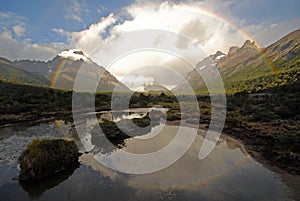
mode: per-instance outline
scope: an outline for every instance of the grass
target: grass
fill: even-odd
[[[42,140],[38,139],[34,139],[30,144],[28,144],[26,149],[22,153],[17,162],[20,164],[20,173],[19,180],[32,180],[41,179],[63,170],[66,169],[72,165],[78,163],[78,149],[74,141],[72,141],[61,139],[46,139]]]

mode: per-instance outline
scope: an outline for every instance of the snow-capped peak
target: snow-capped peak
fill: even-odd
[[[80,60],[86,61],[86,62],[90,63],[92,62],[91,59],[85,56],[82,50],[78,49],[67,49],[58,54],[58,56],[65,58],[67,58],[71,59],[75,61]]]

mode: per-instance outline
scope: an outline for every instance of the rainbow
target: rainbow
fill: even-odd
[[[52,77],[50,84],[50,88],[55,88],[56,83],[59,77],[64,66],[67,62],[68,60],[67,58],[63,58],[60,63],[59,63],[57,68]]]
[[[272,74],[276,76],[277,75],[276,70],[273,64],[270,60],[271,59],[267,58],[262,50],[262,47],[246,32],[238,27],[230,21],[224,17],[208,9],[205,9],[197,7],[198,8],[194,7],[185,5],[186,6],[180,6],[177,8],[182,9],[188,12],[193,12],[208,16],[212,18],[215,18],[227,24],[231,27],[236,30],[243,36],[251,41],[254,41],[257,47],[258,52],[260,53],[265,63],[270,70],[271,70]]]

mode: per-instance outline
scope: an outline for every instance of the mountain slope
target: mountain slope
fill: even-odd
[[[67,49],[59,53],[56,57],[46,62],[41,61],[37,61],[23,60],[11,62],[8,60],[4,60],[10,65],[16,69],[21,71],[26,72],[32,76],[44,81],[43,83],[37,83],[37,85],[47,85],[54,88],[72,90],[78,72],[82,65],[85,65],[92,72],[83,72],[87,79],[84,85],[90,85],[89,81],[93,80],[95,78],[100,76],[93,69],[98,69],[102,74],[98,89],[99,92],[108,92],[114,90],[115,87],[118,86],[120,91],[130,91],[127,87],[120,82],[112,75],[102,67],[93,62],[90,58],[86,57],[81,50],[73,49]]]
[[[86,68],[82,68],[81,72],[84,77],[86,77],[85,82],[81,84],[87,87],[92,84],[91,82],[100,76],[98,73],[100,72],[101,75],[98,89],[99,92],[104,92],[113,91],[117,85],[120,91],[130,91],[124,84],[120,82],[104,68],[100,66],[95,63],[89,58],[85,56],[81,50],[65,50],[57,55],[56,57],[47,63],[50,70],[47,74],[46,78],[51,81],[53,87],[57,88],[72,89],[78,72],[80,68],[84,65]]]
[[[33,85],[46,86],[48,85],[48,81],[46,79],[42,79],[29,73],[19,69],[15,67],[14,66],[10,61],[4,58],[0,58],[0,80],[2,80],[8,82],[22,84],[28,84]]]
[[[217,60],[215,59],[220,52],[217,53],[206,58],[197,64],[196,68],[200,70],[203,68],[203,64],[209,60],[211,63],[216,65],[222,77],[225,87],[227,93],[234,93],[244,91],[255,91],[265,89],[276,86],[284,85],[288,83],[293,83],[299,79],[300,65],[300,29],[287,35],[273,44],[263,49],[258,49],[254,42],[247,40],[242,47],[230,47],[228,54]],[[206,86],[196,70],[194,70],[186,75],[186,79],[196,92],[201,93],[207,93]],[[184,93],[186,86],[181,84],[175,89],[183,93]]]

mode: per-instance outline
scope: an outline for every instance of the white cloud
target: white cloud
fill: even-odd
[[[68,36],[69,32],[68,32],[61,28],[54,28],[51,30],[58,34]]]
[[[25,29],[23,25],[14,25],[16,26],[12,26],[14,27],[12,28],[16,36],[16,37],[20,37],[23,36],[24,32],[25,34]]]
[[[102,34],[104,34],[109,26],[113,25],[117,20],[117,18],[113,15],[115,14],[110,14],[110,15],[106,17],[101,19],[98,23],[94,24],[93,24],[87,29],[77,32],[69,32],[62,29],[61,28],[57,29],[51,29],[55,32],[59,34],[63,35],[67,37],[67,42],[69,47],[74,48],[80,49],[84,50],[87,55],[91,52],[97,47],[102,44],[104,40]]]
[[[0,12],[0,18],[4,18],[9,19],[12,15],[12,13],[8,12]]]
[[[26,29],[25,28],[25,27],[27,20],[25,17],[23,17],[11,12],[1,12],[0,10],[0,34],[2,28],[2,32],[6,32],[8,30],[12,31],[13,33],[16,37],[20,37],[24,35]]]
[[[103,5],[102,7],[101,3],[97,9],[97,13],[99,14],[103,14],[102,13],[104,10],[105,9]]]
[[[3,23],[7,23],[7,24],[11,22],[16,23],[23,23],[27,21],[27,18],[26,18],[22,16],[20,16],[12,12],[3,11],[5,12],[0,11],[0,19],[4,21],[1,21],[2,25]]]
[[[58,51],[62,50],[64,45],[59,43],[48,44],[44,44],[32,43],[30,39],[26,38],[27,39],[20,39],[20,37],[26,37],[24,36],[26,28],[27,19],[14,13],[10,12],[0,12],[0,56],[7,58],[11,60],[29,59],[36,60],[48,60],[53,58],[58,52]]]
[[[223,3],[223,7],[216,3],[218,1],[204,1],[202,2],[180,3],[172,3],[168,2],[158,3],[143,3],[139,2],[126,8],[126,10],[132,18],[131,20],[126,20],[123,24],[117,25],[112,29],[112,33],[124,33],[136,30],[145,29],[160,29],[182,34],[201,45],[208,54],[211,54],[219,50],[226,52],[231,45],[240,45],[247,39],[237,30],[236,30],[224,20],[206,9],[213,6],[217,11],[222,10],[223,13],[228,13],[228,5]]]
[[[123,77],[121,76],[117,76],[115,77],[119,80],[129,88],[135,91],[143,91],[144,87],[150,85],[151,85],[155,82],[154,81],[153,77],[149,76],[141,75],[133,73],[131,74]]]
[[[67,5],[66,6],[67,14],[65,16],[66,19],[71,19],[84,24],[84,22],[82,18],[84,16],[82,15],[89,12],[89,10],[87,8],[87,4],[85,0],[70,0],[69,4]]]
[[[294,30],[299,29],[300,25],[300,19],[296,19],[290,22],[286,23],[284,23],[280,22],[271,24],[263,24],[265,23],[259,24],[255,24],[245,25],[243,28],[256,42],[258,44],[262,47],[266,47],[270,45],[284,36],[290,32]]]
[[[59,43],[49,44],[37,44],[33,43],[33,45],[29,39],[23,41],[19,41],[15,39],[9,31],[5,31],[0,34],[0,56],[3,57],[7,58],[11,60],[29,59],[34,60],[45,60],[45,61],[53,58],[57,53],[57,51],[62,50],[64,45]]]

